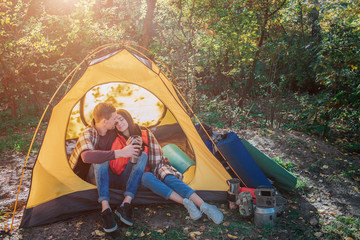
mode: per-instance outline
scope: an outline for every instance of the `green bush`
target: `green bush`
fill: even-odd
[[[0,112],[0,117],[4,120],[0,122],[0,130],[3,134],[3,137],[0,138],[0,152],[10,151],[21,152],[25,153],[28,151],[34,132],[35,128],[38,123],[38,118],[35,112],[30,111],[30,115],[25,115],[19,118],[12,118],[9,110],[7,111]],[[33,146],[33,150],[38,149],[39,145],[35,143]]]

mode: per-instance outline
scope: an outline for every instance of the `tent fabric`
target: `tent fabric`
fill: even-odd
[[[96,186],[83,180],[73,172],[69,165],[66,150],[66,140],[71,114],[84,96],[93,88],[104,84],[121,83],[127,83],[145,89],[155,96],[166,108],[166,113],[164,117],[155,128],[177,125],[186,138],[183,149],[196,163],[195,172],[189,182],[189,186],[198,192],[203,194],[204,199],[211,199],[214,194],[226,192],[228,187],[225,181],[231,177],[224,168],[208,149],[197,132],[193,123],[183,107],[171,82],[160,70],[155,64],[149,64],[135,56],[127,50],[123,49],[96,62],[89,66],[81,77],[56,106],[53,107],[45,136],[33,169],[31,188],[20,227],[29,227],[47,223],[57,220],[68,218],[84,211],[97,209],[101,206],[97,202]],[[181,146],[176,142],[171,142],[171,139],[167,139],[167,143],[173,143]],[[106,100],[112,103],[113,99],[110,98]],[[118,199],[112,194],[111,199]],[[227,199],[224,194],[223,200]],[[117,108],[122,106],[117,104]]]
[[[62,196],[50,201],[45,202],[33,208],[25,209],[23,218],[20,227],[37,226],[68,219],[75,216],[94,210],[101,210],[101,207],[96,200],[98,197],[96,188],[91,190],[81,191]],[[140,191],[133,200],[133,204],[146,204],[163,203],[169,204],[174,202],[162,198],[149,191]],[[221,201],[226,198],[226,193],[223,191],[197,191],[197,194],[208,201]],[[123,190],[110,189],[111,206],[119,205],[123,199]],[[70,206],[69,203],[73,203]]]

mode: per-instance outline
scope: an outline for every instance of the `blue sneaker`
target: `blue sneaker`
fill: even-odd
[[[191,219],[196,220],[200,219],[202,215],[202,214],[196,206],[192,200],[185,198],[183,199],[183,203],[185,207],[188,211],[191,218]]]
[[[208,217],[209,218],[216,224],[220,224],[223,220],[223,214],[215,205],[211,205],[206,203],[203,203],[200,207],[201,212],[205,213]]]

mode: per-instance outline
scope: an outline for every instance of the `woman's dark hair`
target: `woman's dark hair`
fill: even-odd
[[[139,126],[140,125],[135,124],[133,119],[131,115],[127,110],[123,109],[118,109],[116,112],[116,113],[121,115],[127,122],[129,126],[129,130],[130,136],[132,136],[136,135],[141,136],[141,130]],[[115,128],[118,133],[123,136],[127,139],[127,137],[125,136]]]

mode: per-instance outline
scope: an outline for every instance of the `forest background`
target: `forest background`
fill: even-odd
[[[148,49],[153,53],[147,55],[156,61],[161,60],[168,66],[185,97],[202,121],[219,127],[248,128],[276,128],[295,129],[318,136],[351,152],[359,152],[360,100],[360,0],[224,0],[87,0],[1,0],[0,5],[1,42],[0,51],[0,129],[3,135],[0,139],[0,150],[26,151],[32,136],[30,131],[24,134],[21,130],[36,126],[40,116],[54,92],[65,77],[92,50],[106,43],[131,43]]]
[[[359,233],[358,200],[360,172],[358,157],[360,152],[360,0],[20,0],[0,0],[0,159],[1,185],[12,181],[11,190],[2,190],[4,200],[14,198],[23,159],[11,153],[26,153],[41,115],[55,91],[65,78],[91,51],[105,44],[120,43],[132,46],[143,52],[160,66],[167,76],[175,82],[200,120],[216,128],[241,132],[247,131],[256,133],[267,139],[270,132],[288,133],[284,138],[274,133],[277,144],[270,150],[276,150],[276,159],[289,170],[298,168],[298,189],[286,196],[297,206],[288,206],[297,213],[288,213],[273,236],[287,235],[283,239],[294,239],[291,229],[299,236],[308,231],[309,236],[321,236],[320,231],[337,233],[340,239],[358,239]],[[328,227],[322,215],[333,217],[332,200],[345,209],[352,205],[354,210],[350,216],[336,215],[338,222]],[[41,228],[23,234],[34,234],[38,231],[49,239],[52,234],[62,234],[64,222],[54,226],[54,231],[50,234]],[[11,204],[5,202],[0,211],[0,221],[7,220],[11,213]],[[223,228],[244,229],[240,222],[226,222]],[[56,104],[70,86],[64,85],[50,107]],[[296,162],[281,162],[281,157],[294,159],[294,149],[301,155]],[[32,153],[37,154],[41,140],[34,143]],[[41,130],[46,130],[49,112],[41,126]],[[92,222],[82,234],[94,231]],[[314,200],[317,205],[318,211],[308,208]],[[315,181],[305,181],[299,175],[310,177]],[[320,141],[308,142],[307,135]],[[305,133],[301,142],[297,133]],[[326,144],[334,145],[334,149],[330,151]],[[321,222],[313,217],[319,213]],[[175,78],[165,69],[165,63]],[[25,182],[30,185],[30,174]],[[297,224],[289,220],[292,216]],[[194,229],[201,227],[195,224]]]

